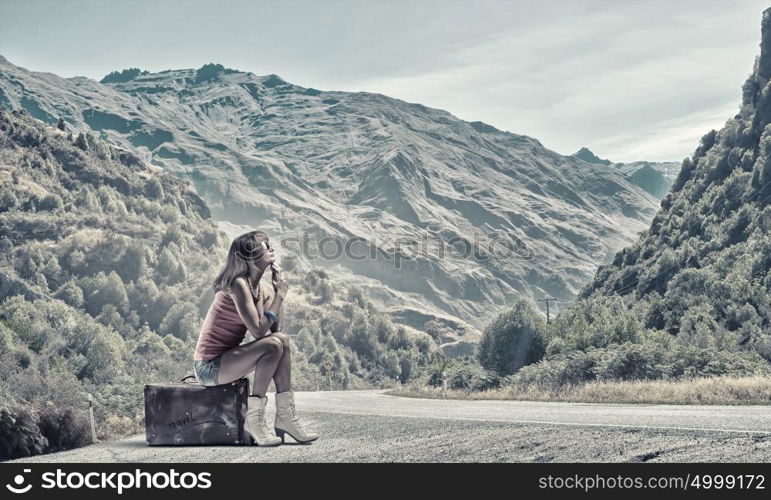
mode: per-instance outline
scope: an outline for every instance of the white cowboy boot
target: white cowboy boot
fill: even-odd
[[[281,437],[281,442],[284,443],[284,435],[288,434],[299,443],[305,443],[316,440],[319,436],[317,434],[305,432],[298,421],[295,412],[294,396],[293,391],[286,391],[284,392],[279,392],[275,394],[276,408],[276,413],[274,425],[274,429],[277,436]]]
[[[244,428],[258,446],[275,446],[281,444],[284,440],[270,434],[265,419],[265,410],[268,399],[267,395],[263,397],[253,395],[249,395],[248,400],[248,406],[244,424]]]

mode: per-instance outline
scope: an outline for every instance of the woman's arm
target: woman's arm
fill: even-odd
[[[272,324],[270,328],[272,332],[283,331],[283,301],[276,312],[278,321]]]
[[[282,331],[283,325],[283,300],[279,301],[276,301],[277,296],[271,286],[265,286],[261,285],[265,299],[263,306],[263,310],[270,310],[275,313],[278,318],[278,321],[271,324],[270,331],[273,332]]]
[[[265,336],[269,329],[271,323],[270,319],[264,316],[260,318],[259,313],[254,303],[253,296],[246,281],[242,278],[236,279],[232,288],[232,297],[238,313],[248,330],[256,340]]]

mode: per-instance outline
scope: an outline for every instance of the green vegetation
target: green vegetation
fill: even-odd
[[[507,377],[500,383],[512,389],[511,394],[530,394],[535,391],[553,395],[585,385],[640,381],[690,381],[703,377],[767,377],[771,370],[771,171],[771,9],[764,12],[762,53],[744,86],[742,109],[719,131],[712,130],[704,136],[691,158],[684,159],[681,172],[648,229],[635,244],[618,253],[612,263],[599,269],[592,283],[581,292],[579,299],[547,326],[537,324],[523,302],[497,319],[488,328],[480,345],[480,364],[499,377]],[[532,342],[523,342],[523,337],[543,341],[543,357],[535,363],[530,355]]]
[[[293,369],[299,382],[294,383],[303,390],[330,389],[357,389],[390,386],[397,381],[405,383],[420,375],[426,367],[443,357],[429,335],[400,325],[394,325],[387,316],[377,311],[372,303],[359,288],[330,282],[323,271],[311,271],[290,293],[297,296],[287,310],[287,331],[296,334],[293,338],[297,347],[293,357]]]
[[[202,67],[196,70],[196,74],[195,83],[199,83],[216,79],[221,74],[237,73],[237,70],[226,68],[223,65],[215,63],[209,63],[202,66]]]
[[[584,384],[570,385],[555,389],[545,389],[539,386],[515,384],[511,383],[490,388],[470,390],[466,388],[418,387],[412,385],[400,389],[388,390],[386,394],[397,396],[436,399],[499,400],[555,401],[612,404],[661,404],[768,405],[771,401],[771,376],[715,376],[674,380],[604,381],[588,382]]]
[[[503,375],[512,374],[524,366],[532,363],[541,359],[544,353],[543,338],[544,323],[539,314],[532,309],[526,300],[520,299],[511,309],[498,316],[485,331],[479,345],[478,355],[480,364],[485,368]]]
[[[214,296],[209,283],[224,260],[230,241],[217,229],[204,202],[194,194],[187,182],[150,168],[130,152],[110,146],[87,132],[74,136],[34,119],[24,110],[0,114],[0,291],[0,460],[75,447],[91,441],[87,417],[87,392],[94,395],[98,437],[105,440],[143,431],[143,384],[174,381],[192,372],[192,356],[203,318]],[[377,312],[362,290],[331,282],[322,270],[299,274],[287,259],[291,293],[286,304],[286,329],[293,339],[293,384],[297,390],[380,387],[410,380],[442,356],[430,336],[407,327],[395,326],[388,317]]]
[[[610,384],[615,382],[690,381],[704,377],[728,376],[733,377],[771,377],[771,364],[759,353],[733,344],[733,337],[721,337],[702,331],[702,337],[673,335],[665,331],[646,327],[644,318],[651,312],[644,301],[630,309],[620,297],[598,296],[578,301],[547,325],[540,319],[532,306],[522,300],[491,322],[484,331],[476,358],[467,357],[443,360],[430,365],[426,373],[409,384],[408,392],[422,395],[422,388],[443,388],[445,380],[447,389],[469,393],[499,388],[511,397],[532,398],[536,393],[557,395],[576,392],[579,387],[589,384]]]
[[[147,70],[143,71],[138,68],[131,68],[129,69],[125,69],[120,72],[114,71],[104,77],[101,81],[99,82],[103,84],[110,83],[118,83],[130,81],[140,75],[147,74],[148,72]]]
[[[203,202],[183,183],[169,175],[150,171],[135,155],[97,140],[88,132],[74,138],[53,126],[46,126],[24,112],[0,112],[0,245],[3,249],[0,259],[0,352],[3,373],[0,379],[0,435],[5,446],[0,459],[79,446],[91,438],[85,417],[87,392],[94,394],[99,436],[106,437],[137,430],[142,420],[141,387],[145,382],[177,380],[189,367],[213,259],[222,258],[225,239],[215,227]]]
[[[681,345],[771,361],[771,183],[771,87],[762,71],[771,55],[765,48],[745,84],[741,111],[719,131],[712,130],[704,136],[691,158],[686,159],[671,192],[664,200],[648,231],[632,246],[618,253],[612,263],[600,268],[593,282],[582,291],[581,297],[593,301],[602,296],[622,296],[629,312],[649,332],[661,331],[676,339]],[[763,20],[764,38],[771,22],[767,11]]]

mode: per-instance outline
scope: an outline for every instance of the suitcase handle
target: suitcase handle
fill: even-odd
[[[186,379],[192,378],[197,380],[195,374],[189,374],[181,379],[180,382],[184,383]]]

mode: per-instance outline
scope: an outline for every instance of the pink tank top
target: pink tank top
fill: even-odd
[[[229,350],[240,345],[248,329],[242,320],[232,299],[224,292],[218,290],[204,320],[195,349],[194,359],[207,360],[212,359]],[[260,319],[262,315],[260,311],[261,307],[253,295]]]

